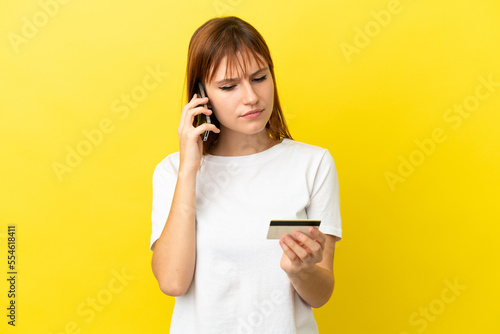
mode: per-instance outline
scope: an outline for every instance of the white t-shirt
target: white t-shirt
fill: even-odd
[[[197,175],[196,196],[196,231],[197,247],[195,272],[193,280],[186,294],[176,297],[170,332],[175,334],[208,333],[220,334],[281,333],[317,333],[318,329],[310,306],[299,297],[280,265],[283,252],[277,240],[266,239],[270,221],[274,219],[321,219],[320,231],[342,238],[338,179],[334,161],[328,150],[285,138],[282,142],[262,152],[244,156],[204,156],[201,168]],[[159,238],[168,216],[176,183],[179,163],[179,152],[170,155],[157,165],[153,177],[152,233],[150,247]]]

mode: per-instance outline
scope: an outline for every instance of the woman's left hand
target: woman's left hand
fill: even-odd
[[[323,257],[323,251],[325,247],[325,235],[315,227],[312,227],[308,230],[312,237],[312,238],[303,233],[298,231],[294,231],[293,235],[286,234],[281,238],[279,242],[284,252],[280,262],[281,268],[289,275],[297,275],[312,270],[316,264],[322,261]]]

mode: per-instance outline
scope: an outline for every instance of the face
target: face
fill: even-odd
[[[239,68],[228,69],[226,78],[226,58],[224,58],[216,72],[212,81],[205,84],[207,94],[212,109],[220,123],[221,134],[226,134],[232,132],[250,135],[265,131],[265,127],[271,115],[274,103],[274,88],[272,76],[267,65],[259,66],[253,57],[247,65],[243,74]]]

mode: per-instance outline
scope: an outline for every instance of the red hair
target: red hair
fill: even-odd
[[[263,38],[253,26],[237,17],[232,16],[228,17],[215,18],[206,22],[196,30],[191,38],[188,50],[187,69],[187,103],[197,90],[197,82],[207,83],[212,80],[222,60],[227,56],[227,63],[226,72],[233,69],[236,62],[243,71],[251,56],[255,59],[258,65],[263,65],[262,60],[268,65],[274,83],[274,103],[272,113],[266,127],[270,137],[274,139],[292,138],[287,127],[278,96],[273,64],[268,47]],[[203,142],[203,154],[207,154],[218,138],[218,134],[211,131],[207,141]],[[220,124],[213,113],[210,119],[218,128]],[[241,56],[243,63],[240,62],[239,54]]]

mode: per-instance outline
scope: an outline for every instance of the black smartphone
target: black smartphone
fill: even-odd
[[[209,115],[202,114],[198,114],[196,118],[196,126],[198,126],[204,123],[206,123],[211,124],[211,120]],[[203,86],[201,82],[198,82],[198,89],[196,92],[199,97],[203,98],[207,97]],[[211,131],[205,131],[201,136],[203,141],[205,141],[208,139],[209,133]],[[207,104],[203,104],[203,107],[208,109]]]

